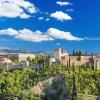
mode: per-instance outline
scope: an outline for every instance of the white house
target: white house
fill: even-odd
[[[97,56],[94,60],[94,69],[100,69],[100,56]]]

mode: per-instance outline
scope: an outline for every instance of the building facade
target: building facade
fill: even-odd
[[[23,61],[27,61],[28,56],[29,57],[34,58],[35,56],[35,54],[25,53],[8,53],[10,54],[5,54],[7,55],[9,59],[14,60],[18,60],[19,62]]]
[[[95,55],[86,55],[82,56],[84,55],[78,56],[70,56],[68,52],[67,53],[64,49],[60,48],[58,48],[54,50],[54,55],[53,62],[56,61],[58,61],[59,59],[60,63],[60,64],[65,65],[72,65],[74,63],[75,66],[85,65],[89,65],[95,69],[100,69],[100,56],[98,57]],[[51,62],[49,63],[52,63],[52,59]],[[54,59],[55,57],[55,61]]]
[[[95,56],[94,65],[94,69],[100,69],[100,55],[96,57]]]

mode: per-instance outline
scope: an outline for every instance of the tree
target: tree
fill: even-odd
[[[75,56],[75,51],[73,49],[73,56]]]
[[[72,90],[72,100],[77,100],[77,90],[76,85],[75,72],[75,67],[73,62],[72,69],[73,74],[72,81],[73,79]]]
[[[27,57],[27,61],[32,62],[32,58],[31,57]]]

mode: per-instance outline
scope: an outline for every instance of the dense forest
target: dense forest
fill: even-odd
[[[0,72],[0,100],[43,100],[44,96],[36,94],[34,94],[29,91],[31,87],[37,84],[38,82],[57,75],[62,75],[67,89],[66,90],[66,96],[70,97],[73,100],[78,100],[77,97],[80,94],[86,95],[85,94],[98,96],[98,100],[100,100],[100,70],[94,70],[88,66],[79,66],[75,67],[74,65],[69,67],[70,66],[66,66],[54,64],[50,66],[45,68],[46,69],[40,70],[29,69],[19,70],[8,71],[4,69],[1,69]],[[49,98],[46,100],[50,100]]]

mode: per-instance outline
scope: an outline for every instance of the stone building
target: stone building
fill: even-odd
[[[26,66],[26,67],[29,66],[29,62],[27,60],[28,57],[30,57],[34,58],[36,56],[34,54],[24,53],[4,53],[0,54],[0,68],[13,69],[14,69],[14,65],[15,67],[17,63],[19,64],[18,62],[20,62],[20,64],[19,67]]]
[[[94,55],[88,55],[74,56],[70,56],[68,52],[67,53],[64,49],[60,48],[58,48],[54,50],[54,56],[53,61],[52,59],[50,63],[52,63],[52,60],[54,64],[54,61],[59,61],[58,60],[60,61],[60,64],[65,65],[70,65],[68,64],[72,65],[74,63],[75,66],[84,65],[89,65],[94,68],[94,67],[98,69],[100,69],[100,57],[98,57]],[[55,60],[54,59],[55,57]]]
[[[13,66],[14,64],[11,60],[3,56],[0,56],[0,68],[3,69],[3,68],[8,69],[9,66]]]
[[[12,61],[16,60],[20,62],[23,61],[27,61],[27,58],[30,57],[34,58],[35,56],[35,54],[25,53],[4,53],[6,54],[2,54],[4,55],[9,59],[13,60]]]
[[[96,57],[95,56],[94,63],[94,69],[100,69],[100,55]]]
[[[61,60],[62,59],[68,60],[69,58],[69,53],[65,52],[67,51],[61,48],[58,48],[54,50],[54,54],[53,54],[55,59]]]

